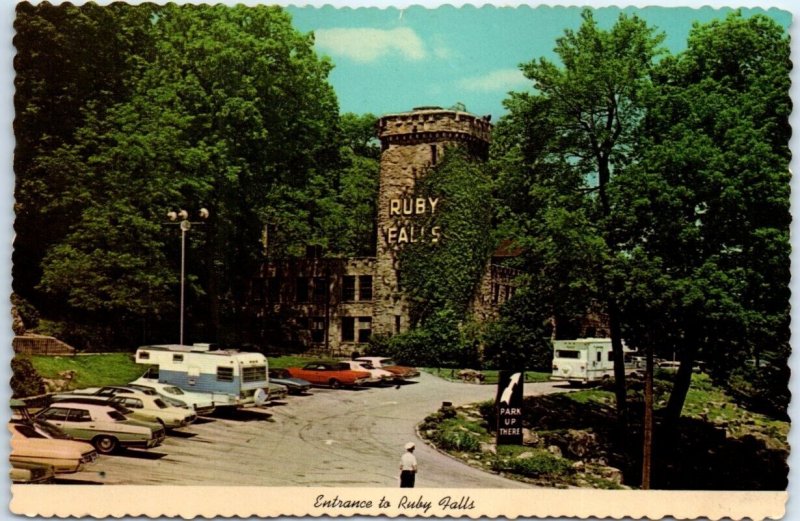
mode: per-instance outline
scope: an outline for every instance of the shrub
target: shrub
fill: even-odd
[[[17,398],[22,397],[39,395],[45,393],[45,385],[42,377],[38,374],[30,360],[25,357],[17,356],[11,360],[12,376],[10,382],[12,393],[12,397]]]
[[[445,429],[438,432],[435,438],[436,445],[440,448],[446,450],[450,450],[466,452],[476,452],[480,450],[480,441],[476,436],[466,431],[449,429]]]
[[[511,472],[529,477],[562,476],[566,475],[572,472],[572,468],[569,461],[555,456],[545,450],[531,450],[533,456],[522,459],[518,458],[506,459],[499,458],[494,461],[492,466],[494,471],[500,471]]]

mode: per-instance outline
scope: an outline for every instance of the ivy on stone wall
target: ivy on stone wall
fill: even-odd
[[[422,241],[406,244],[399,254],[403,290],[409,296],[411,325],[425,325],[430,318],[443,311],[450,311],[460,319],[465,318],[471,301],[485,269],[493,244],[491,232],[492,205],[490,180],[481,163],[476,162],[462,149],[452,148],[447,150],[441,163],[429,171],[416,187],[415,198],[438,198],[439,202],[435,212],[423,216],[418,224],[428,230],[438,227],[440,234],[438,242]]]

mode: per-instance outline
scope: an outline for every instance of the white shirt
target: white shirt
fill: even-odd
[[[401,470],[416,470],[417,462],[416,458],[412,452],[407,451],[402,455],[400,464]]]

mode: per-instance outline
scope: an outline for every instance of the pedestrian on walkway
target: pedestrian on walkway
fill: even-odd
[[[408,442],[405,446],[406,452],[401,456],[400,465],[401,474],[400,477],[400,488],[414,488],[415,482],[415,477],[417,470],[417,461],[414,455],[415,445],[413,442]]]

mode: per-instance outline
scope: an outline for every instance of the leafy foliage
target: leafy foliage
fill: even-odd
[[[39,395],[45,393],[45,387],[44,382],[41,376],[34,367],[29,358],[20,356],[15,356],[11,362],[12,376],[10,382],[12,393],[12,397],[16,398]]]
[[[487,232],[491,227],[492,208],[487,203],[491,198],[491,189],[488,178],[479,164],[469,158],[466,152],[458,148],[450,148],[444,155],[444,159],[418,183],[416,189],[418,197],[438,198],[440,202],[436,212],[421,220],[420,225],[427,229],[440,228],[442,236],[438,242],[423,241],[407,244],[399,254],[403,273],[403,286],[410,299],[411,324],[425,324],[436,312],[450,310],[460,320],[465,316],[491,252],[492,238]]]

